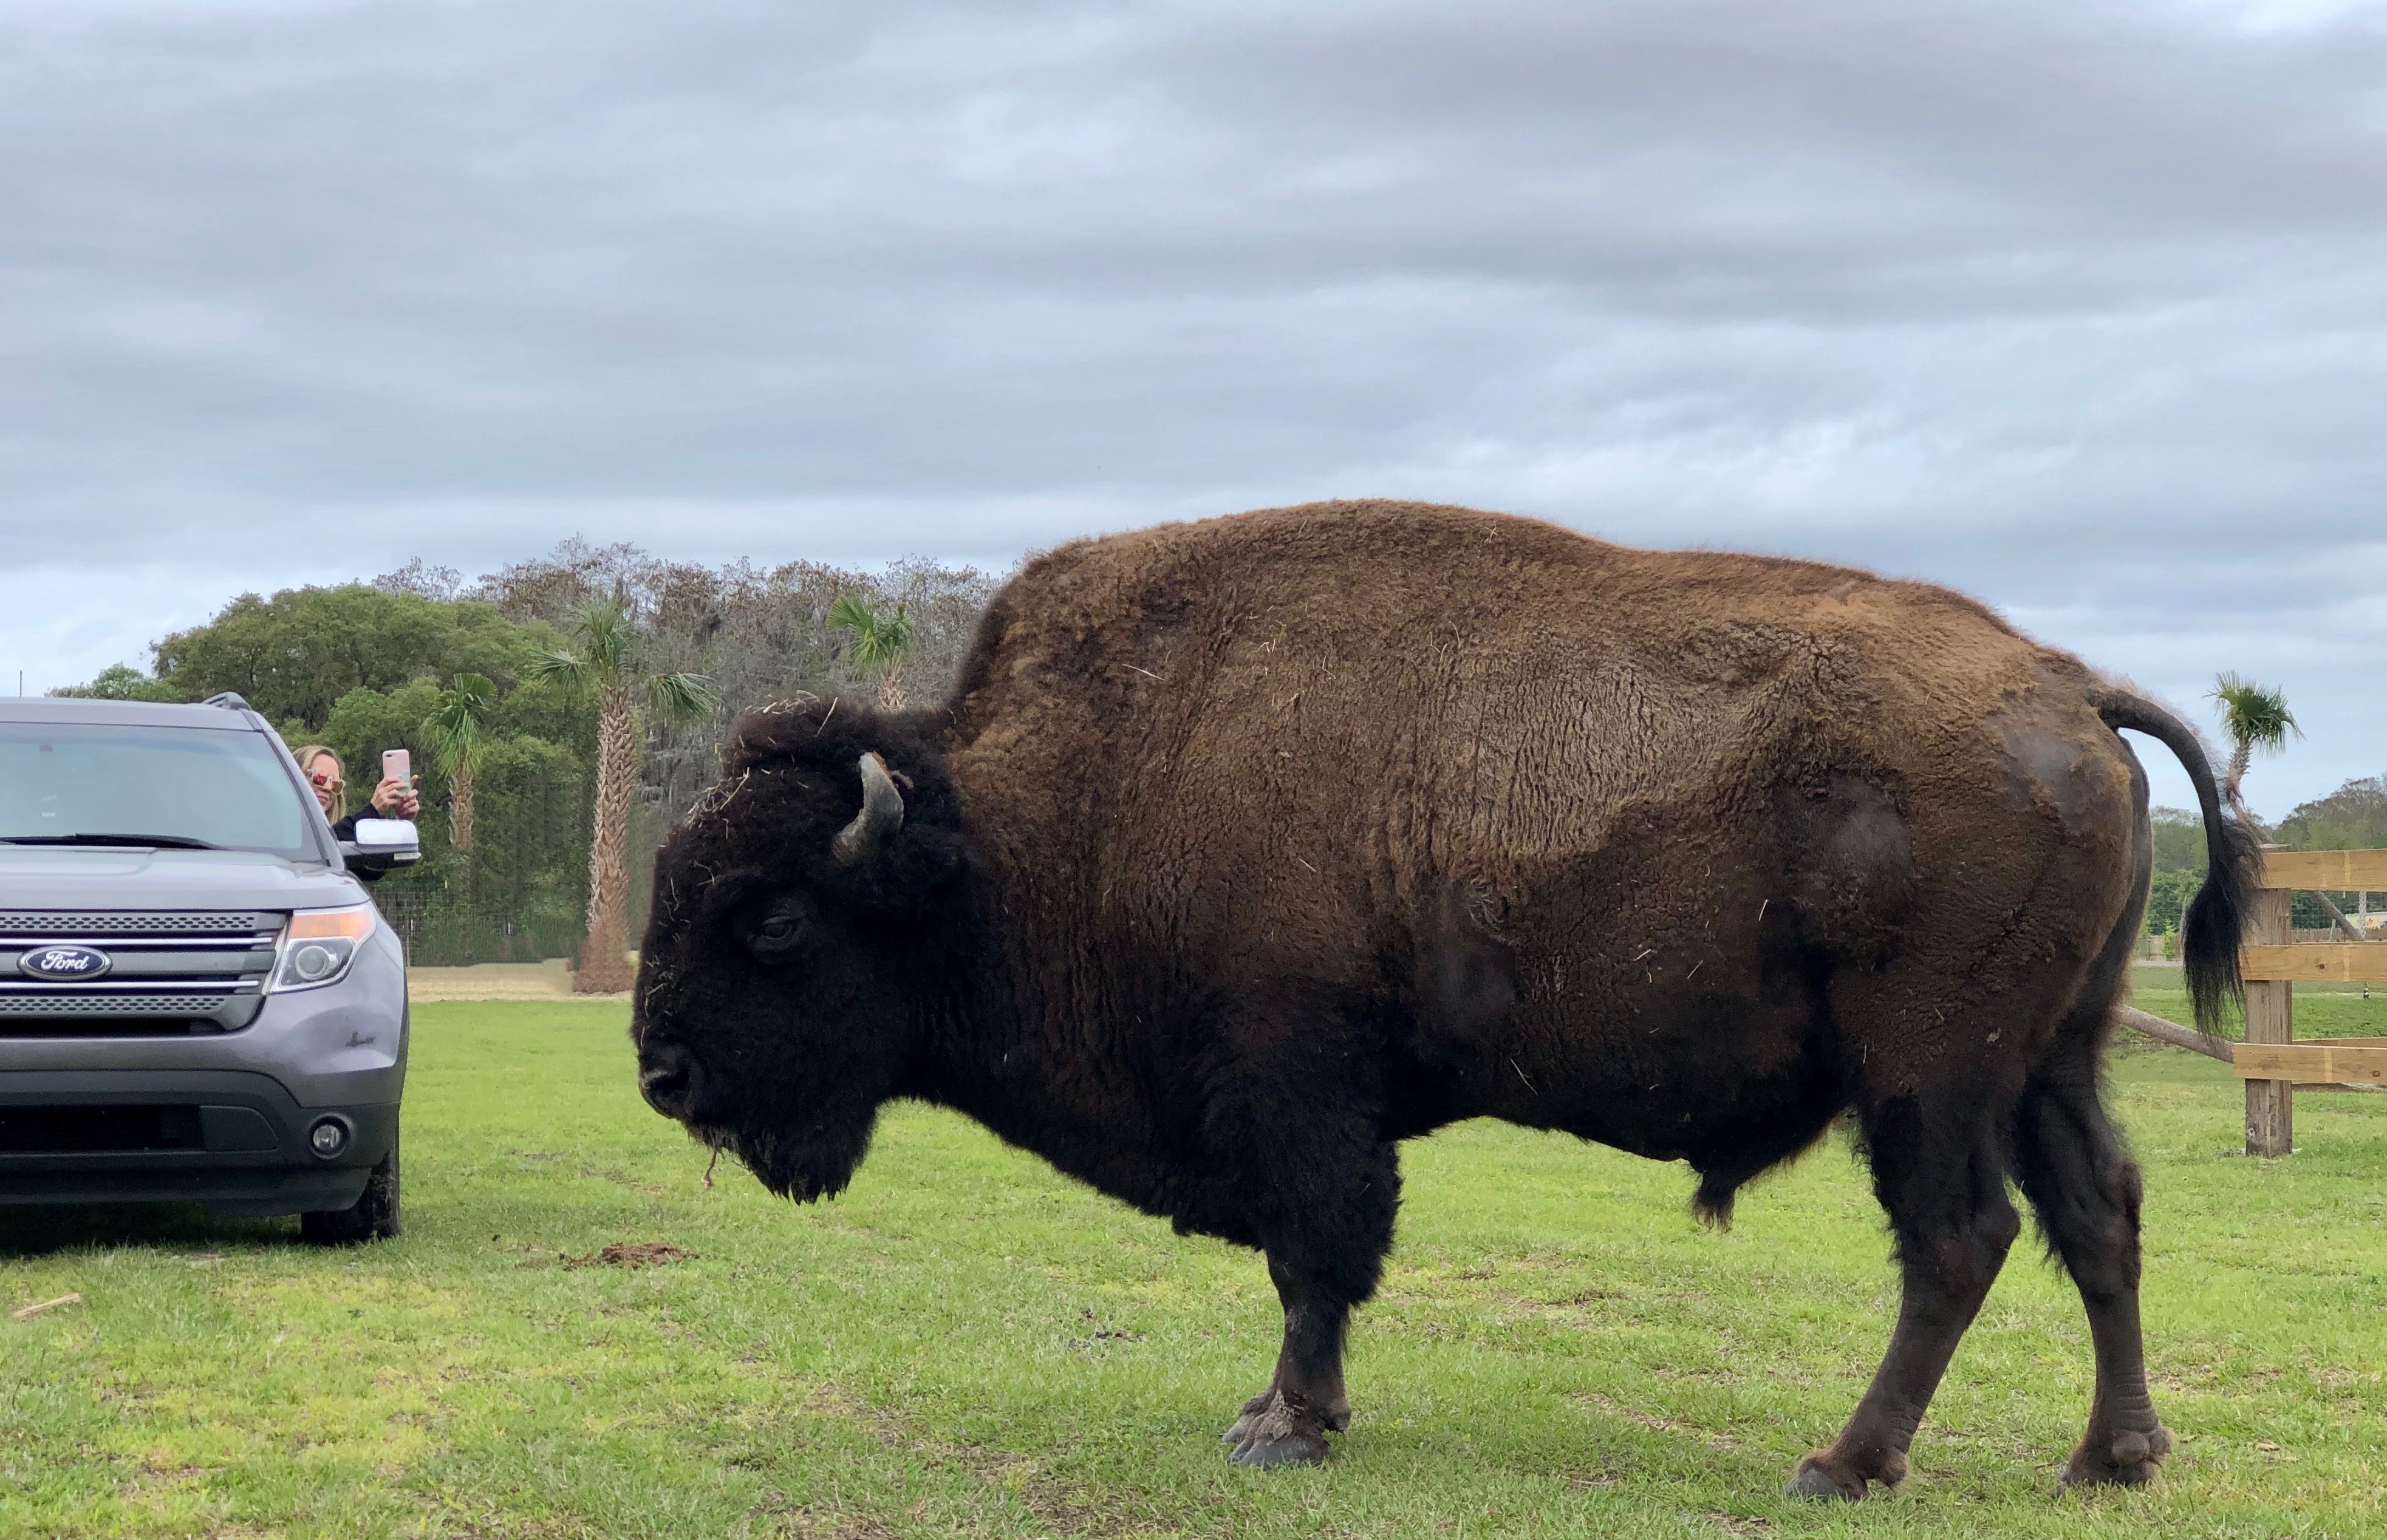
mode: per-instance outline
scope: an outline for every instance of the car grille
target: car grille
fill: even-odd
[[[90,912],[0,910],[0,1039],[183,1035],[233,1031],[246,1027],[258,1015],[284,916],[275,912]],[[67,981],[32,978],[18,966],[28,952],[64,944],[91,947],[107,953],[112,966],[101,978]]]
[[[0,993],[0,1017],[10,1016],[187,1016],[209,1013],[224,1002],[225,993],[153,994],[107,994],[95,991],[67,996],[32,996]]]
[[[278,928],[281,915],[250,912],[69,912],[0,911],[0,937],[25,937],[54,940],[109,935],[245,934],[261,928]]]

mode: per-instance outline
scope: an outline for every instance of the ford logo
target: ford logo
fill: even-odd
[[[104,976],[112,969],[112,961],[107,954],[94,948],[78,945],[51,945],[38,947],[25,953],[18,961],[19,972],[34,978],[54,981],[92,980]]]

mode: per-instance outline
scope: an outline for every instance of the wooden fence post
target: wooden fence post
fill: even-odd
[[[2289,1155],[2293,1147],[2292,1079],[2246,1079],[2245,1084],[2245,1153],[2252,1157]],[[2287,980],[2249,980],[2245,987],[2245,1042],[2287,1044],[2292,1041],[2292,983]],[[2255,894],[2248,940],[2258,944],[2284,944],[2292,940],[2292,890],[2267,888]]]

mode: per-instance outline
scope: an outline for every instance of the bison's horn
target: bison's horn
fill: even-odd
[[[865,751],[858,761],[864,792],[864,805],[859,814],[834,838],[831,849],[838,865],[851,867],[870,858],[881,839],[902,827],[905,805],[879,754]]]

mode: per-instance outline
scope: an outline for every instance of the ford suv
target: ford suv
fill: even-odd
[[[235,695],[198,705],[0,698],[0,1205],[200,1201],[224,1215],[299,1214],[306,1239],[335,1243],[397,1235],[399,1229],[399,1111],[409,1030],[402,947],[358,879],[418,857],[411,825],[364,819],[356,842],[337,841],[279,735]]]

